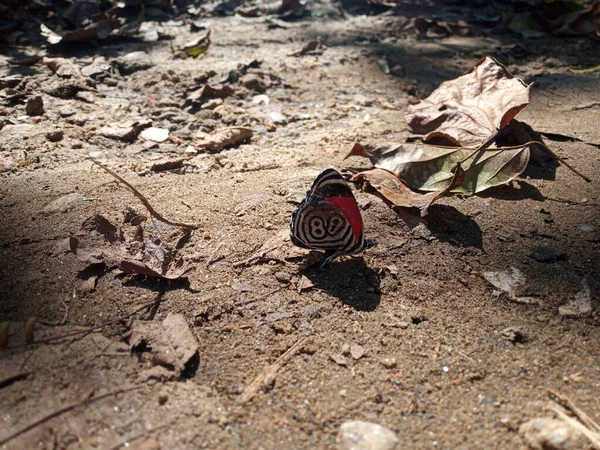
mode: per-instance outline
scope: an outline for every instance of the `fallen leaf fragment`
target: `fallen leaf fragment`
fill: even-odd
[[[190,330],[185,317],[180,314],[169,313],[162,323],[151,321],[138,321],[134,322],[129,343],[132,351],[149,350],[151,354],[151,359],[153,363],[170,368],[180,375],[192,364],[197,361],[198,351],[198,342]]]
[[[580,280],[581,285],[581,289],[576,293],[574,298],[565,304],[559,307],[559,314],[568,317],[584,317],[590,315],[592,311],[592,301],[590,288],[585,277]]]
[[[247,141],[251,139],[253,134],[251,128],[239,127],[231,127],[218,131],[210,136],[195,143],[196,148],[199,150],[204,150],[210,152],[217,152],[222,150],[227,147],[236,145]]]
[[[508,294],[509,298],[519,303],[534,304],[540,303],[538,299],[534,297],[530,297],[518,296],[518,290],[526,284],[526,277],[520,270],[514,267],[510,267],[508,270],[500,272],[487,271],[482,273],[483,277],[491,284],[498,289]]]
[[[490,57],[484,57],[471,70],[456,79],[444,82],[426,99],[415,105],[410,105],[406,117],[408,124],[413,132],[419,134],[427,134],[424,141],[429,142],[468,146],[478,146],[499,133],[529,102],[529,93],[531,86],[511,74],[502,64]]]
[[[395,175],[387,170],[378,168],[358,173],[352,177],[351,181],[371,187],[378,191],[384,197],[395,206],[402,207],[414,207],[421,208],[426,206],[435,195],[435,193],[421,194],[413,191]]]
[[[210,36],[211,30],[209,29],[206,34],[185,44],[179,48],[177,54],[195,58],[200,55],[206,52],[210,46],[211,42]]]

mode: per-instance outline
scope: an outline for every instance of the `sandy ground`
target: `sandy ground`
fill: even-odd
[[[2,64],[1,77],[23,76],[29,96],[42,95],[45,113],[25,118],[24,103],[6,103],[2,113],[10,120],[1,131],[0,156],[9,169],[0,175],[0,321],[11,321],[9,347],[0,351],[0,441],[9,449],[223,448],[276,449],[335,448],[340,424],[356,419],[379,423],[396,432],[402,449],[526,449],[517,428],[531,418],[547,416],[548,388],[561,392],[600,422],[600,330],[598,316],[600,219],[598,177],[600,171],[599,72],[571,73],[569,67],[599,65],[598,42],[587,38],[523,40],[511,34],[417,40],[401,30],[399,17],[358,17],[293,22],[289,28],[272,28],[267,21],[234,17],[209,19],[213,41],[207,53],[195,59],[174,59],[169,41],[128,41],[75,49],[63,55],[79,66],[87,66],[102,54],[109,62],[135,51],[146,51],[147,68],[127,74],[113,73],[76,98],[61,99],[46,92],[59,78],[47,66],[19,67]],[[365,234],[379,244],[358,257],[342,257],[321,270],[278,238],[287,231],[294,198],[302,195],[322,168],[365,169],[369,164],[361,159],[342,160],[355,143],[400,142],[411,136],[404,118],[409,98],[426,96],[443,81],[456,77],[486,55],[496,57],[526,82],[535,82],[530,105],[517,117],[537,131],[556,135],[544,142],[594,181],[587,183],[562,166],[531,166],[515,181],[480,195],[443,198],[424,219],[414,210],[394,211],[372,194],[355,192],[365,221]],[[64,248],[65,237],[81,235],[82,222],[99,213],[131,235],[134,227],[122,218],[128,207],[148,217],[145,207],[129,191],[85,158],[90,153],[137,188],[165,218],[200,226],[183,240],[183,229],[148,219],[143,224],[147,234],[176,250],[189,269],[184,280],[168,281],[132,275],[82,262]],[[161,322],[170,314],[182,314],[198,344],[199,361],[180,373],[156,365],[149,353],[131,352],[129,342],[134,319]],[[227,126],[249,126],[254,132],[250,142],[217,153],[192,155],[176,170],[153,171],[155,162],[180,159],[199,131],[209,133]],[[235,92],[214,109],[187,110],[181,107],[191,92],[256,59],[255,78],[227,82]],[[129,121],[168,129],[174,139],[156,145],[134,136],[129,142],[105,136],[104,127]],[[527,278],[521,294],[535,297],[535,303],[518,303],[483,279],[483,272],[509,270],[515,266]],[[587,294],[593,310],[573,318],[560,313],[559,307]],[[239,401],[255,378],[276,361],[280,363],[247,401]],[[289,56],[318,35],[327,45],[319,54]],[[162,26],[179,44],[194,38],[188,27],[166,24]],[[384,74],[377,62],[384,57],[403,67],[400,74]],[[25,345],[25,322],[36,316],[35,344]],[[556,255],[546,262],[534,257],[536,247],[552,248]],[[242,264],[265,244],[277,250]],[[268,95],[269,105],[252,102],[257,94]],[[286,119],[272,124],[279,113]]]

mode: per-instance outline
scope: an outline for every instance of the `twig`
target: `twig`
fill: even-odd
[[[600,433],[591,430],[586,426],[580,422],[567,415],[561,407],[556,405],[553,405],[549,408],[558,415],[558,417],[574,429],[581,433],[591,441],[593,447],[600,450]]]
[[[143,204],[146,208],[150,214],[158,220],[170,225],[185,228],[194,229],[198,229],[198,225],[175,222],[167,219],[156,211],[150,204],[146,198],[135,188],[131,184],[111,170],[93,158],[89,157],[90,160],[127,187]]]
[[[260,250],[248,258],[240,261],[234,262],[232,265],[233,268],[236,268],[253,264],[264,258],[270,252],[277,249],[283,245],[279,244],[265,250],[264,251]]]
[[[46,343],[71,337],[75,336],[84,335],[97,331],[101,329],[130,317],[146,308],[152,307],[155,303],[155,301],[144,305],[139,308],[128,314],[109,321],[97,326],[80,330],[75,331],[61,335],[55,336],[50,337],[36,341],[30,344],[21,344],[11,348],[17,348],[32,345]]]
[[[15,374],[0,379],[0,389],[1,389],[10,385],[14,383],[15,382],[25,379],[32,373],[30,372],[24,372],[22,371]]]
[[[584,412],[577,407],[568,397],[554,390],[550,389],[548,393],[551,399],[572,413],[579,421],[592,430],[596,432],[600,432],[600,426]]]
[[[261,387],[274,380],[276,374],[287,361],[301,350],[308,338],[302,338],[283,354],[272,364],[263,369],[259,374],[246,388],[242,394],[238,397],[237,401],[238,405],[243,405],[253,398],[255,394],[259,391]]]
[[[103,399],[108,397],[135,390],[141,389],[141,386],[136,386],[132,387],[122,388],[94,397],[87,397],[80,401],[68,405],[58,409],[33,422],[17,431],[4,438],[0,438],[0,446],[6,445],[8,442],[46,422],[65,413],[84,405],[89,405],[89,404]]]

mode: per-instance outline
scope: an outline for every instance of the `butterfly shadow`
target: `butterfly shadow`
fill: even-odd
[[[451,206],[435,204],[431,207],[427,216],[424,219],[419,216],[400,209],[396,209],[396,214],[411,230],[413,237],[422,237],[428,240],[434,238],[442,242],[447,242],[454,245],[462,247],[474,247],[483,250],[483,238],[481,229],[474,219]]]
[[[346,257],[346,258],[329,262],[322,268],[318,265],[307,268],[304,274],[312,281],[315,286],[340,299],[342,303],[359,311],[374,311],[382,299],[379,287],[379,278],[376,272],[366,265],[362,257]]]

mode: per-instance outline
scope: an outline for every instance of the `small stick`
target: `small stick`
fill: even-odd
[[[198,225],[175,222],[167,219],[156,211],[150,204],[146,198],[135,188],[131,184],[111,170],[93,158],[88,158],[95,164],[97,165],[127,187],[143,204],[146,208],[150,214],[158,220],[170,225],[185,228],[194,229],[198,229]]]
[[[141,386],[136,386],[132,387],[122,388],[91,398],[89,396],[80,401],[68,405],[58,409],[33,422],[8,436],[0,439],[0,446],[6,445],[10,441],[25,433],[50,420],[83,405],[87,405],[105,398],[127,392],[141,389]]]
[[[265,257],[270,252],[279,248],[283,244],[280,244],[263,251],[259,251],[254,254],[248,258],[240,261],[234,262],[232,265],[233,268],[236,268],[244,266],[251,265],[257,262],[261,259]]]
[[[263,369],[259,374],[246,388],[237,400],[238,405],[243,405],[253,398],[255,394],[259,391],[261,387],[265,385],[265,382],[274,379],[275,375],[287,361],[301,350],[308,338],[302,338],[291,347],[272,364]]]
[[[596,424],[594,420],[589,417],[586,413],[581,410],[566,396],[554,390],[550,389],[548,393],[551,399],[572,413],[579,421],[592,430],[596,432],[600,432],[600,425]]]
[[[557,414],[560,419],[561,419],[567,424],[582,434],[590,440],[593,448],[600,449],[600,433],[591,430],[586,426],[580,422],[567,415],[560,406],[553,405],[549,408]]]
[[[130,317],[146,308],[152,307],[155,303],[155,301],[144,305],[130,313],[124,316],[122,316],[104,323],[100,325],[82,330],[75,331],[61,335],[50,337],[36,341],[30,344],[21,344],[11,348],[17,348],[32,345],[46,343],[66,338],[75,336],[88,334],[92,332],[97,331],[105,327]]]

